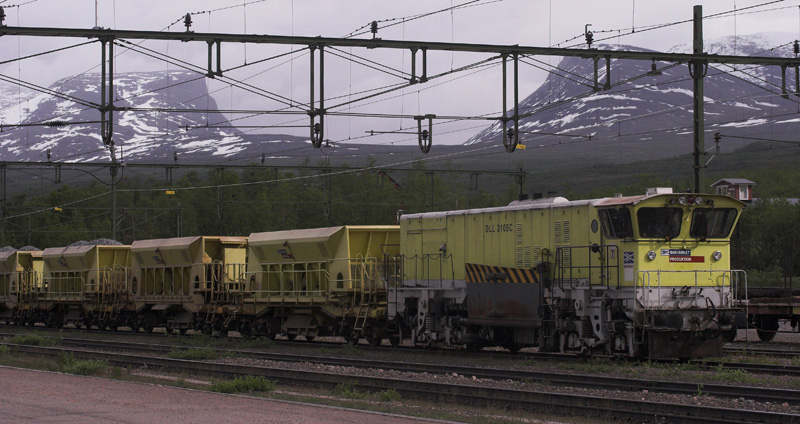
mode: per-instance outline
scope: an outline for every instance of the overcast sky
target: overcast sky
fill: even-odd
[[[705,17],[737,9],[741,12],[704,20],[704,38],[708,40],[725,36],[772,32],[787,33],[787,42],[800,37],[800,1],[729,1],[559,0],[452,0],[399,1],[377,0],[346,1],[298,0],[99,0],[95,16],[95,0],[0,0],[6,15],[6,26],[90,28],[96,26],[119,29],[183,31],[183,14],[210,11],[193,15],[193,31],[205,32],[342,37],[364,29],[373,20],[381,22],[378,36],[385,39],[538,46],[582,47],[584,25],[590,24],[596,39],[662,51],[692,41],[691,22],[650,30],[651,26],[691,20],[693,4],[702,4]],[[356,109],[360,112],[473,116],[500,112],[500,71],[495,67],[434,88],[429,84],[413,86],[394,94],[401,96]],[[94,45],[0,66],[0,73],[45,86],[61,78],[88,71],[99,72],[99,46]],[[308,97],[308,56],[298,52],[293,61],[280,65],[284,60],[249,66],[228,74],[304,103]],[[399,83],[397,79],[326,55],[326,96],[351,96],[361,90]],[[374,121],[330,120],[329,136],[336,141],[360,138],[366,129],[396,130],[414,125],[411,120]],[[0,61],[86,40],[0,37]],[[220,108],[271,110],[279,106],[214,81],[208,83]],[[229,68],[288,51],[288,46],[227,45],[223,45],[223,68]],[[150,42],[144,46],[205,67],[206,43]],[[117,57],[118,72],[177,70],[161,62],[130,52]],[[437,52],[429,55],[429,74],[446,71],[478,60],[480,56]],[[410,70],[410,52],[353,50],[357,54],[395,68]],[[520,99],[525,97],[542,83],[547,73],[529,67],[520,71]],[[461,127],[447,141],[460,143],[479,130]],[[409,18],[464,4],[461,8],[416,19]],[[381,138],[388,141],[408,139],[409,135]],[[561,58],[540,58],[555,65]],[[368,33],[357,37],[370,38]]]

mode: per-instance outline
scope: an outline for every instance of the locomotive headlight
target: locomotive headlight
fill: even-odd
[[[647,252],[647,258],[652,261],[653,260],[656,258],[656,252],[652,250],[651,250]]]
[[[721,252],[717,250],[712,253],[712,257],[715,261],[719,261],[722,257],[722,252]]]
[[[680,196],[678,199],[678,203],[681,205],[686,205],[687,203],[687,201],[686,196]]]
[[[701,196],[697,196],[694,201],[695,205],[702,205],[703,201],[703,198]]]

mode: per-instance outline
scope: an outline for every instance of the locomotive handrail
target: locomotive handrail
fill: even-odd
[[[735,287],[739,285],[742,280],[746,288],[747,281],[745,270],[720,270],[708,269],[706,270],[638,270],[634,285],[636,289],[643,289],[641,301],[645,310],[650,309],[664,309],[664,304],[674,304],[676,298],[692,298],[692,305],[697,305],[704,288],[723,288],[717,307],[731,308],[736,306],[737,302],[735,298]],[[681,274],[685,275],[692,274],[694,284],[672,285],[662,285],[662,274]],[[717,273],[717,278],[711,278],[713,285],[698,285],[698,277],[707,273],[710,277]],[[655,301],[656,307],[650,306],[654,303],[651,297],[652,290],[657,290],[658,297]],[[670,297],[666,300],[662,301],[663,290],[669,290]],[[725,287],[729,288],[728,293],[724,292]],[[655,283],[652,282],[655,275]]]
[[[605,245],[591,244],[593,245],[571,246],[561,246],[556,248],[555,257],[555,270],[559,288],[563,290],[564,288],[563,284],[565,280],[569,281],[571,290],[575,288],[575,274],[580,274],[580,270],[587,270],[587,274],[586,278],[589,282],[589,286],[593,285],[593,270],[599,270],[601,281],[605,280],[606,284],[600,284],[607,288],[611,288],[611,270],[616,270],[616,287],[620,288],[619,261],[618,245]],[[573,250],[582,250],[587,249],[588,265],[573,265]],[[599,265],[593,265],[593,254],[599,254]],[[569,255],[569,263],[567,267],[564,263],[565,261],[564,255],[565,250]],[[612,256],[616,258],[614,264],[613,262]],[[615,254],[611,256],[611,252],[615,252]],[[603,263],[604,258],[606,263]]]
[[[409,260],[413,260],[414,270],[413,272],[414,278],[413,280],[415,284],[420,280],[428,281],[437,280],[431,278],[431,260],[439,260],[439,273],[438,280],[440,284],[445,280],[443,264],[449,259],[450,277],[451,282],[455,280],[455,271],[453,261],[453,255],[440,252],[420,255],[416,254],[412,256],[400,255],[402,258],[402,264],[403,278],[405,278],[405,272],[408,268],[406,264]],[[422,264],[421,271],[419,264]]]

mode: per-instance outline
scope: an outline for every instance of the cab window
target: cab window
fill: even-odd
[[[714,209],[695,209],[693,212],[692,221],[690,229],[690,233],[691,237],[704,239],[705,238],[725,238],[729,236],[735,221],[737,214],[736,209],[730,208],[716,208]]]
[[[601,209],[597,211],[600,219],[604,233],[607,238],[618,238],[616,239],[632,238],[633,234],[630,211],[626,208],[612,209]]]
[[[658,208],[642,208],[637,211],[637,216],[640,236],[644,238],[662,238],[671,239],[675,238],[680,234],[682,215],[683,211],[679,208],[673,208],[662,207]]]

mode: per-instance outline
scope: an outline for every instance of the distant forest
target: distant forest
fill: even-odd
[[[488,207],[505,205],[518,197],[518,187],[510,180],[505,190],[495,187],[492,193],[471,187],[468,179],[426,173],[423,164],[417,163],[414,171],[389,177],[376,170],[367,171],[336,167],[328,174],[316,172],[281,172],[270,169],[257,170],[190,172],[167,187],[163,180],[152,178],[125,178],[117,187],[117,241],[127,244],[135,240],[197,235],[248,235],[255,232],[343,225],[381,225],[397,223],[398,210],[406,213]],[[732,268],[748,270],[750,284],[799,285],[794,279],[800,274],[800,204],[786,199],[800,197],[800,170],[765,169],[740,172],[737,177],[756,181],[755,197],[762,199],[745,209],[733,238],[732,251]],[[79,240],[90,240],[111,237],[111,221],[109,187],[96,182],[82,187],[63,185],[46,195],[34,196],[19,195],[8,200],[0,235],[0,245],[18,247],[32,245],[41,248],[66,245]],[[670,181],[643,173],[635,184],[583,192],[568,185],[563,195],[571,200],[609,196],[618,192],[628,194],[644,193],[647,187],[672,187],[677,190],[691,185],[688,180]]]

